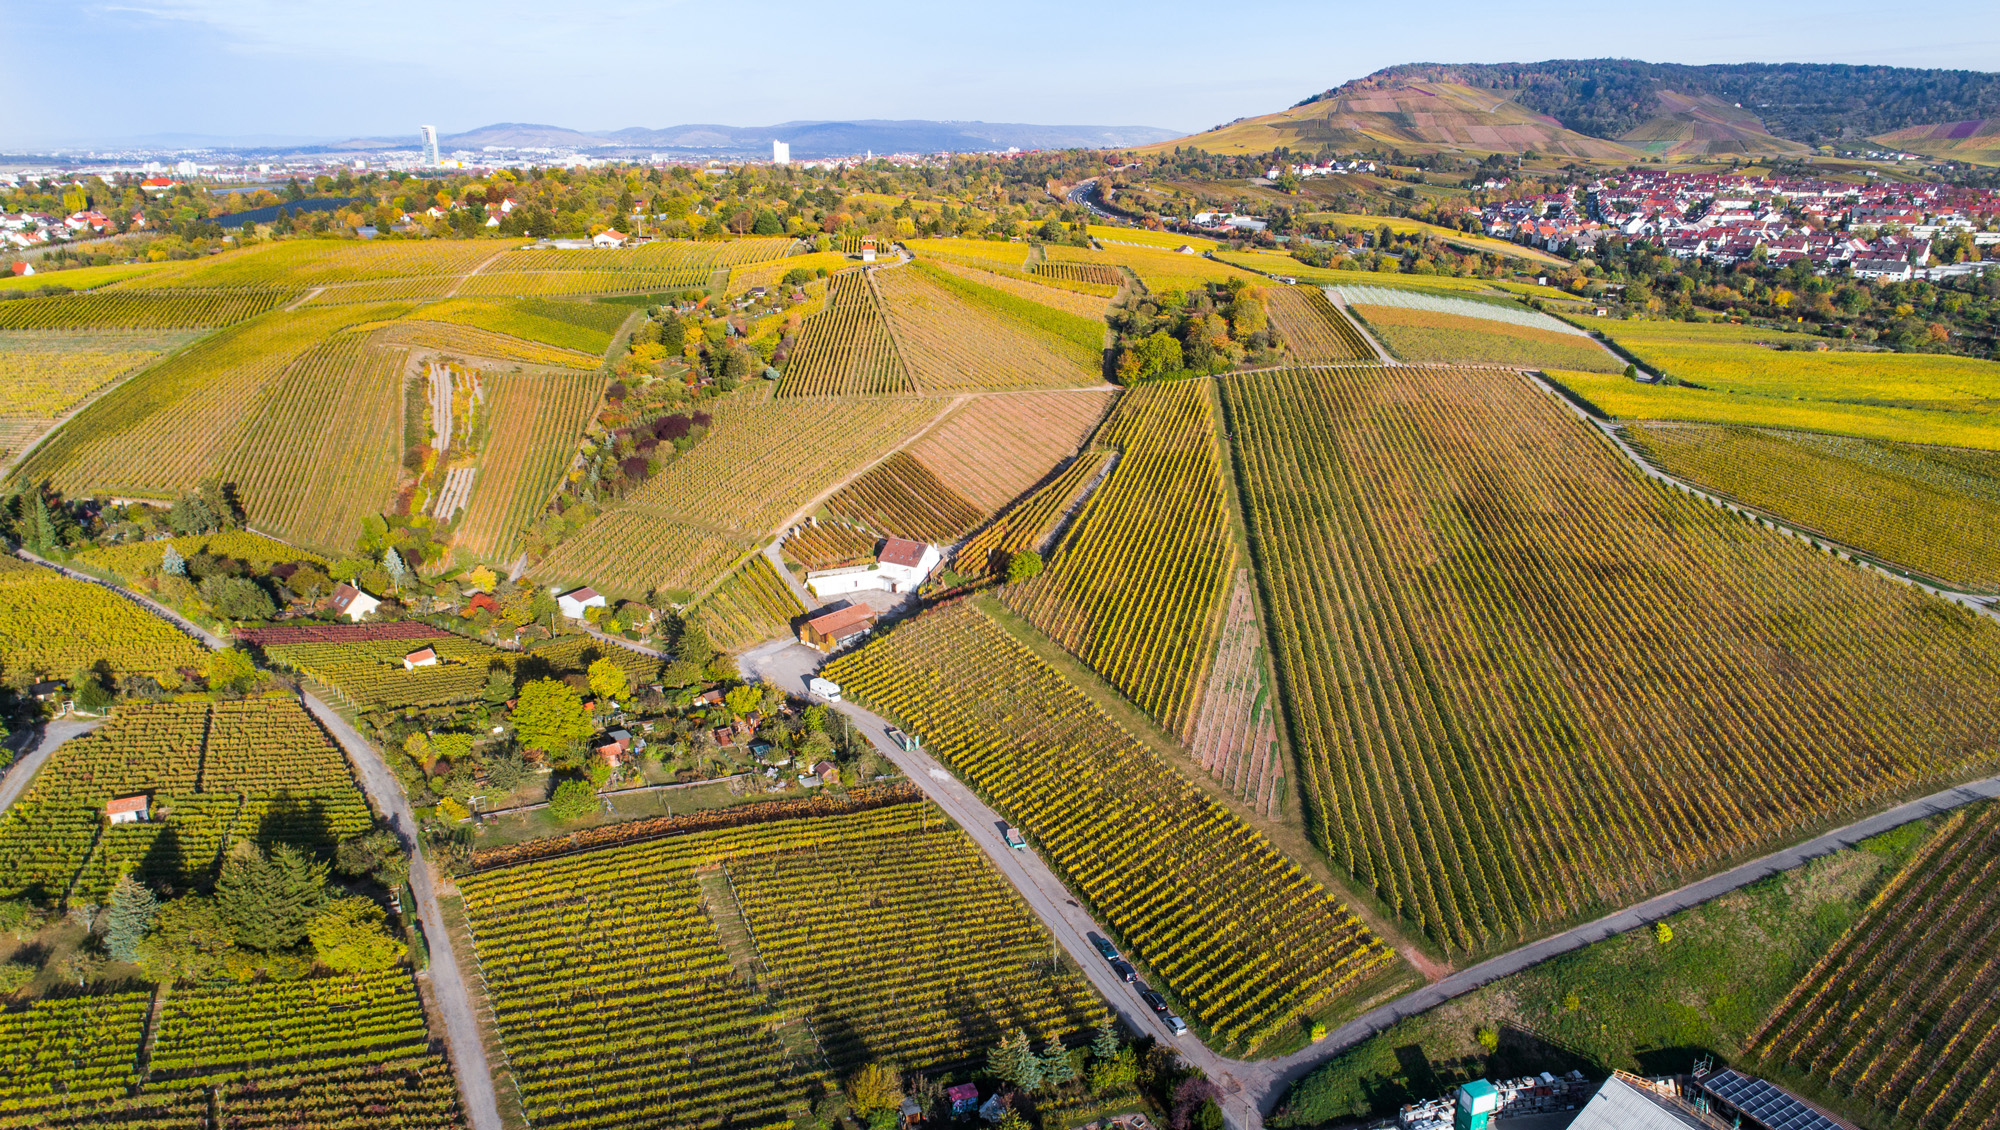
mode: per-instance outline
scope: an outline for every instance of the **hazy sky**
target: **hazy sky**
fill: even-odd
[[[85,144],[164,133],[333,137],[411,133],[424,121],[448,133],[504,120],[596,129],[703,122],[758,126],[787,120],[872,117],[1159,126],[1190,131],[1274,109],[1388,64],[1620,56],[1672,62],[1815,61],[2000,69],[2000,32],[1990,0],[1903,3],[1683,0],[1669,5],[1326,2],[980,3],[614,0],[333,0],[0,0],[5,82],[0,145]]]

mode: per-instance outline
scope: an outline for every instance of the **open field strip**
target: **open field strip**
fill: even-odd
[[[1666,420],[1823,433],[1911,444],[1947,445],[1984,451],[2000,451],[2000,411],[1950,408],[1925,409],[1804,399],[1788,396],[1738,393],[1636,382],[1619,375],[1549,369],[1548,375],[1599,415],[1620,420]]]
[[[1101,381],[1104,330],[1093,327],[1094,342],[1086,345],[1081,337],[1081,318],[973,284],[933,267],[913,265],[868,273],[879,297],[902,359],[917,387],[929,393],[1003,389],[1025,389],[1091,385]]]

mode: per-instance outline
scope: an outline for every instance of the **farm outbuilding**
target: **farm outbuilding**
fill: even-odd
[[[145,822],[150,818],[150,798],[148,794],[138,794],[114,799],[106,802],[104,811],[108,823],[114,825]]]
[[[877,614],[865,605],[850,605],[825,612],[804,622],[799,629],[799,641],[824,653],[831,653],[866,636],[871,631]]]
[[[607,602],[605,597],[592,588],[587,586],[557,595],[557,601],[561,614],[570,619],[585,619],[588,608],[606,608]]]
[[[419,667],[437,666],[440,658],[434,648],[425,647],[408,653],[403,660],[403,664],[406,670],[413,670]]]

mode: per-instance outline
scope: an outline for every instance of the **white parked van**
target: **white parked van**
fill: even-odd
[[[841,692],[839,685],[829,680],[815,676],[810,679],[808,683],[809,694],[830,703],[837,703],[842,701]]]

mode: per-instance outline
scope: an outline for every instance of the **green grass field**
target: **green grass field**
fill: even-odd
[[[413,317],[420,320],[475,327],[531,341],[592,354],[604,354],[617,330],[632,312],[628,306],[600,305],[584,301],[559,301],[535,298],[515,299],[451,299],[422,307]]]
[[[1619,935],[1507,978],[1429,1012],[1405,1019],[1335,1058],[1294,1084],[1270,1126],[1309,1127],[1394,1112],[1401,1104],[1446,1094],[1461,1081],[1575,1069],[1600,1077],[1614,1068],[1651,1074],[1686,1073],[1697,1056],[1714,1053],[1723,1064],[1740,1055],[1762,1020],[1864,912],[1870,898],[1920,846],[1927,829],[1915,824],[1664,920],[1672,938],[1662,945],[1652,928]],[[1481,1028],[1498,1037],[1491,1051],[1478,1039]]]

